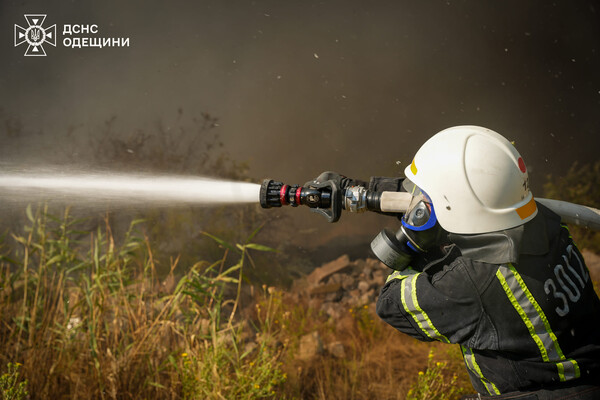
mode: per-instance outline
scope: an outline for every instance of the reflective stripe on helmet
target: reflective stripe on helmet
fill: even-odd
[[[537,212],[537,207],[535,201],[533,197],[531,197],[531,200],[527,203],[521,207],[517,208],[516,211],[520,218],[523,220],[527,218],[532,215],[536,210]]]
[[[555,362],[560,381],[566,381],[578,378],[580,375],[579,367],[576,361],[572,359],[566,359],[560,347],[556,336],[551,329],[549,322],[543,311],[531,293],[520,275],[512,264],[508,264],[508,267],[500,266],[496,274],[508,298],[526,326],[532,338],[538,347],[542,358],[546,362]]]
[[[415,163],[415,162],[414,158],[413,160],[410,167],[411,171],[414,175],[416,175],[418,171]]]

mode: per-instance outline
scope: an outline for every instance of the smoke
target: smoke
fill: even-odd
[[[354,178],[400,174],[420,145],[435,132],[456,124],[479,124],[495,130],[513,140],[528,164],[534,193],[538,194],[547,173],[560,174],[576,160],[584,162],[598,159],[599,132],[597,111],[600,104],[600,20],[594,2],[483,2],[474,0],[433,2],[387,1],[372,4],[359,1],[290,2],[268,1],[127,2],[109,1],[52,2],[40,1],[0,3],[3,61],[0,65],[0,91],[3,119],[1,156],[7,161],[40,164],[58,158],[90,159],[94,141],[106,122],[115,115],[123,134],[150,128],[158,118],[168,122],[179,107],[192,116],[206,111],[219,118],[218,131],[232,159],[249,161],[251,176],[303,183],[325,170],[335,170]],[[79,49],[48,48],[46,58],[23,57],[23,47],[12,47],[13,24],[24,24],[23,13],[46,13],[49,24],[96,24],[102,37],[130,37],[130,48]]]

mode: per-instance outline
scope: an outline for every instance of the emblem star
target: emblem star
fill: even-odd
[[[28,25],[27,27],[22,27],[16,24],[14,26],[14,46],[16,47],[24,43],[28,44],[27,50],[25,52],[24,56],[46,56],[43,44],[47,43],[52,46],[56,47],[56,24],[46,28],[42,27],[46,17],[46,14],[25,14],[24,16]]]

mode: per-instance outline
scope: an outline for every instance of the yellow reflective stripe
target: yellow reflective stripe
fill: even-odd
[[[404,279],[401,288],[401,297],[403,306],[406,311],[413,319],[424,333],[430,338],[448,343],[451,343],[447,338],[438,331],[427,314],[419,305],[417,297],[416,282],[420,273],[416,273]]]
[[[571,234],[570,231],[569,227],[565,224],[561,224],[561,226],[567,230],[568,234],[568,236],[571,240],[574,247],[577,248],[578,251],[580,251]]]
[[[570,359],[565,362],[560,363],[556,363],[559,375],[560,381],[562,382],[578,378],[580,375],[580,370],[577,362],[574,359]]]
[[[407,277],[418,273],[414,270],[413,269],[409,267],[405,269],[400,271],[395,271],[388,276],[386,280],[386,283],[394,279],[398,279],[401,280],[407,278]]]
[[[559,345],[558,340],[551,328],[548,320],[543,311],[527,287],[525,283],[520,275],[512,264],[508,264],[511,270],[530,303],[534,308],[542,321],[545,329],[547,333],[550,337],[553,342],[555,350],[560,360],[564,360],[565,358]]]
[[[531,293],[520,275],[512,264],[508,264],[509,268],[503,266],[499,267],[496,275],[511,303],[520,316],[527,328],[532,338],[538,347],[543,360],[546,362],[564,361],[556,364],[560,380],[563,381],[574,379],[580,376],[579,368],[575,360],[565,360],[565,357],[559,345],[558,340],[551,328],[548,320],[540,306]]]
[[[566,229],[568,233],[568,237],[572,240],[573,240],[573,238],[570,231],[569,227],[565,224],[562,224],[561,222],[561,227],[565,228]]]
[[[466,365],[480,380],[483,384],[490,395],[497,395],[501,394],[495,384],[488,379],[484,377],[482,372],[479,366],[476,361],[475,356],[470,348],[461,345],[461,347]]]
[[[527,317],[525,312],[513,294],[509,285],[507,281],[503,275],[500,268],[499,268],[496,274],[497,278],[499,279],[502,286],[511,303],[515,309],[519,314],[521,318],[527,327],[529,332],[539,349],[543,360],[545,361],[549,361],[548,355],[545,347],[542,341],[536,333],[535,328],[531,322]]]

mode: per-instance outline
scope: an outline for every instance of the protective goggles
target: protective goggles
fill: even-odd
[[[435,226],[437,219],[433,205],[428,195],[415,184],[407,178],[403,182],[403,186],[406,191],[412,195],[411,201],[405,213],[402,218],[402,225],[413,231],[423,231],[431,228]]]

